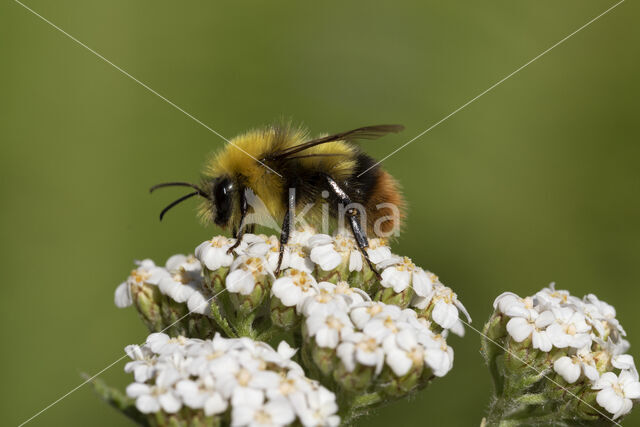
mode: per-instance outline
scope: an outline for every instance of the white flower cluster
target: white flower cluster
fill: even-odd
[[[511,339],[519,343],[529,340],[532,347],[542,352],[549,352],[553,350],[561,356],[556,358],[553,364],[553,370],[571,385],[581,379],[588,382],[593,390],[600,390],[597,394],[596,402],[616,418],[628,413],[632,407],[632,400],[640,398],[640,383],[632,355],[624,354],[629,349],[629,343],[623,338],[626,334],[616,317],[615,308],[591,294],[581,299],[571,295],[568,291],[555,289],[553,284],[530,297],[522,298],[511,292],[504,293],[497,297],[494,303],[494,308],[508,317],[506,329]]]
[[[267,344],[246,338],[226,339],[217,334],[212,340],[204,340],[181,337],[172,338],[162,333],[152,333],[143,346],[131,345],[124,349],[132,360],[125,367],[125,371],[134,374],[135,381],[126,388],[127,395],[135,400],[135,405],[141,413],[148,414],[163,411],[168,414],[175,414],[183,408],[202,410],[206,416],[216,416],[226,413],[230,414],[231,426],[273,426],[288,425],[297,421],[304,426],[337,426],[340,420],[336,413],[338,409],[335,395],[315,381],[308,379],[299,365],[290,359],[297,352],[282,340],[276,351]]]
[[[299,312],[303,299],[322,291],[316,280],[315,270],[328,271],[342,265],[350,272],[360,272],[366,264],[352,237],[339,233],[334,236],[314,233],[311,229],[305,228],[293,232],[289,243],[285,248],[281,270],[284,274],[276,280],[274,273],[278,261],[279,242],[276,236],[245,234],[241,243],[229,252],[237,240],[223,236],[217,236],[200,244],[195,250],[195,256],[175,255],[169,258],[164,267],[157,266],[149,259],[137,262],[138,267],[115,291],[115,302],[118,307],[126,307],[132,304],[131,290],[144,284],[158,287],[160,292],[179,303],[187,303],[190,311],[210,316],[210,307],[207,302],[212,297],[210,290],[203,286],[203,268],[214,272],[225,268],[224,286],[228,292],[243,295],[250,295],[261,281],[267,279],[273,283],[271,292],[282,301],[285,306],[296,306]],[[420,312],[432,306],[431,319],[443,328],[462,336],[465,332],[459,317],[460,310],[471,321],[468,313],[451,289],[441,284],[434,274],[414,265],[409,258],[393,255],[383,239],[370,239],[367,251],[370,258],[381,272],[380,286],[400,293],[411,288],[414,294],[410,305]],[[363,298],[367,298],[364,291],[357,290]]]
[[[343,281],[336,285],[322,281],[318,286],[318,291],[302,299],[297,308],[304,314],[307,337],[319,348],[332,349],[348,372],[352,372],[358,365],[372,367],[377,376],[386,364],[398,378],[405,375],[414,367],[420,370],[427,366],[436,376],[443,377],[453,366],[453,349],[446,344],[447,331],[441,334],[434,333],[430,328],[430,322],[418,316],[416,311],[378,302],[372,302],[366,293],[356,288],[351,288]]]
[[[115,292],[115,305],[122,308],[132,305],[132,291],[143,285],[157,286],[160,292],[178,303],[186,303],[190,312],[210,316],[209,292],[203,288],[201,262],[192,255],[187,256],[178,254],[170,257],[164,267],[156,266],[152,260],[146,259],[142,261],[137,261],[138,268],[132,271],[127,280],[119,285]]]
[[[250,295],[262,278],[275,279],[274,274],[279,259],[279,239],[275,236],[245,234],[241,243],[228,254],[229,249],[234,245],[235,239],[218,236],[211,240],[204,242],[196,248],[195,255],[209,271],[215,271],[221,268],[231,269],[224,284],[229,292]],[[361,272],[366,263],[353,238],[340,233],[333,236],[322,234],[316,234],[308,227],[293,232],[283,254],[282,271],[290,268],[311,274],[316,267],[324,271],[330,271],[343,264],[349,272]],[[373,263],[380,263],[392,257],[391,251],[382,239],[370,239],[367,252]]]

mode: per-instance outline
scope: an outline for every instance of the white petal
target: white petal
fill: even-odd
[[[187,301],[187,306],[190,312],[195,313],[203,314],[211,317],[211,312],[210,301],[204,297],[203,293],[197,292],[193,292]]]
[[[609,412],[613,414],[617,413],[619,410],[623,408],[624,403],[624,399],[617,394],[612,388],[608,387],[598,392],[596,399],[597,403],[604,408]]]
[[[178,411],[182,407],[182,403],[180,399],[179,399],[171,393],[164,393],[157,398],[164,411],[168,413],[174,413]]]
[[[160,404],[156,399],[149,395],[142,395],[136,399],[136,407],[140,412],[145,413],[154,413],[160,411]]]
[[[554,361],[554,368],[555,372],[562,376],[564,380],[569,383],[573,383],[578,380],[580,376],[581,370],[579,365],[572,362],[571,358],[564,356]]]
[[[611,360],[612,365],[616,368],[624,370],[625,369],[631,369],[635,367],[634,360],[632,356],[627,354],[622,354],[618,355],[615,355]]]
[[[117,287],[115,292],[114,299],[115,305],[119,308],[124,308],[132,305],[132,298],[130,292],[129,284],[127,282],[123,282]]]
[[[541,332],[534,330],[532,334],[532,344],[533,348],[538,349],[544,352],[548,352],[552,350],[552,345],[551,341],[544,330]]]
[[[640,382],[636,381],[635,381],[625,384],[624,389],[624,393],[626,398],[632,399],[636,399],[640,398]]]
[[[394,350],[386,353],[386,364],[391,368],[395,375],[400,376],[406,375],[411,367],[413,363],[404,351],[398,350]]]
[[[448,304],[442,300],[438,300],[435,305],[432,313],[432,317],[435,322],[443,328],[447,329],[453,326],[458,319],[458,311],[456,307],[452,304]]]
[[[603,389],[612,386],[618,382],[618,378],[615,373],[611,372],[606,372],[600,376],[600,377],[592,387],[592,388],[597,389]]]
[[[405,270],[401,271],[398,270],[394,267],[390,267],[386,269],[381,273],[382,280],[381,280],[380,284],[385,287],[392,287],[396,293],[401,292],[408,287],[410,282],[411,276],[411,272]]]
[[[209,416],[225,412],[228,406],[227,400],[224,400],[220,394],[215,392],[204,402],[204,411],[206,416]]]
[[[127,396],[134,398],[150,393],[151,389],[149,385],[139,383],[135,382],[137,383],[132,383],[127,386],[126,391]]]
[[[177,254],[170,257],[165,264],[165,267],[169,272],[177,270],[180,266],[180,265],[185,263],[187,261],[187,257],[181,254]]]
[[[515,304],[520,302],[521,298],[517,294],[510,292],[505,292],[496,297],[493,304],[494,309],[496,309],[504,313],[505,309]]]
[[[516,342],[521,342],[530,336],[533,330],[533,326],[526,320],[520,317],[516,317],[509,320],[506,327],[509,334]]]
[[[428,274],[424,270],[420,269],[413,272],[412,279],[412,286],[415,292],[419,296],[424,297],[430,294],[433,288],[433,284]]]
[[[350,252],[349,261],[349,271],[361,271],[363,266],[363,263],[362,256],[358,251],[354,250]]]
[[[277,353],[281,356],[286,359],[290,359],[295,355],[298,350],[299,349],[293,348],[284,340],[279,343],[277,350]]]

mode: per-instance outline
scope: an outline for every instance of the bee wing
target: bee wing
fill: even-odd
[[[389,133],[396,133],[403,130],[405,126],[399,125],[377,125],[373,126],[368,126],[311,140],[275,153],[269,156],[268,160],[278,160],[290,158],[292,155],[315,146],[334,141],[344,140],[351,141],[361,139],[375,139]],[[302,157],[298,155],[296,158]]]

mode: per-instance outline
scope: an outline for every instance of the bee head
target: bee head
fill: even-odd
[[[234,202],[238,194],[238,189],[236,183],[229,176],[223,175],[210,181],[210,205],[211,212],[210,217],[216,225],[222,228],[227,228],[230,224],[233,212],[233,207],[238,204]]]

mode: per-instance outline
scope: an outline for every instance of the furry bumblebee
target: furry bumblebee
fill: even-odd
[[[359,248],[371,269],[377,273],[365,250],[368,246],[367,235],[398,229],[404,216],[404,201],[395,179],[352,142],[358,140],[375,139],[389,133],[402,131],[402,125],[377,125],[310,139],[303,129],[286,126],[275,126],[248,132],[236,137],[207,163],[200,186],[185,182],[169,182],[156,185],[150,191],[163,187],[186,186],[196,190],[170,203],[160,214],[161,221],[166,211],[195,195],[204,198],[200,208],[200,216],[208,223],[212,222],[224,229],[231,229],[236,240],[234,248],[239,245],[245,232],[253,232],[254,223],[248,225],[246,219],[252,207],[248,201],[254,195],[262,202],[267,214],[281,224],[278,273],[293,224],[294,212],[301,207],[311,205],[303,219],[318,228],[326,215],[317,201],[324,201],[332,221],[342,213],[347,221]]]

